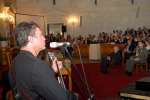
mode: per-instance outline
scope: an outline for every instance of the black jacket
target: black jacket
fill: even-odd
[[[29,99],[34,100],[67,100],[67,95],[65,91],[60,85],[56,79],[55,77],[55,73],[53,71],[46,63],[39,59],[33,56],[30,52],[24,51],[20,51],[20,52],[16,57],[13,62],[12,67],[10,71],[10,74],[13,68],[15,72],[16,84],[17,90],[21,96],[22,99],[25,100]],[[10,75],[10,80],[13,81],[12,77],[13,77],[11,73]],[[12,81],[11,83],[13,83]]]

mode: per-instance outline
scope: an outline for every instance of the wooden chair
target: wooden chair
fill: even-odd
[[[144,63],[136,63],[135,65],[135,69],[136,71],[140,71],[143,70],[148,71],[148,63],[146,62]]]
[[[149,70],[150,58],[150,53],[149,51],[146,62],[144,63],[139,63],[135,64],[135,68],[136,70],[140,68],[140,70],[141,70],[145,69],[143,70],[148,71]]]

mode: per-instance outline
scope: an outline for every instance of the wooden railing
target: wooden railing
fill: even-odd
[[[89,45],[85,44],[80,44],[79,46],[78,44],[79,50],[78,49],[77,47],[74,47],[74,55],[75,57],[79,57],[79,51],[80,49],[80,52],[83,58],[84,57],[89,57]]]
[[[100,46],[100,52],[101,56],[109,55],[113,54],[114,50],[115,45],[116,46],[120,48],[122,51],[125,47],[125,45],[123,44],[99,44]],[[89,49],[90,45],[88,44],[81,44],[83,45],[79,45],[80,50],[82,57],[86,57],[89,58]],[[74,47],[74,55],[75,57],[79,57],[79,55],[77,47]]]

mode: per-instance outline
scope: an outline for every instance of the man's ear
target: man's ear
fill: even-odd
[[[31,43],[33,42],[33,37],[32,36],[28,36],[28,42]]]

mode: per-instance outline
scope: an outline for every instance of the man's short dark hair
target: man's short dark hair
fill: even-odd
[[[34,22],[23,22],[19,23],[16,27],[15,31],[15,35],[17,42],[17,43],[20,47],[25,46],[28,42],[28,36],[34,36],[35,34],[36,27],[37,28],[41,28]]]

